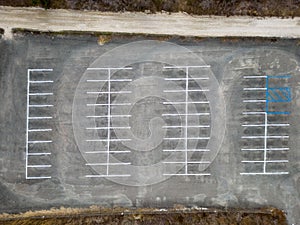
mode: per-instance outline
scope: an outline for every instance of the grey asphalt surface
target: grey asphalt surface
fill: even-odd
[[[147,40],[142,37],[115,38],[103,45],[98,45],[96,37],[81,36],[16,34],[12,40],[0,40],[0,122],[0,212],[14,212],[58,206],[87,206],[92,205],[138,207],[170,207],[176,204],[203,207],[239,207],[248,208],[270,206],[281,208],[287,212],[290,225],[300,223],[300,193],[299,110],[300,79],[299,60],[300,49],[298,40],[228,39],[209,39],[201,40],[173,38],[167,41]],[[29,107],[29,117],[50,117],[46,119],[27,119],[28,69],[52,69],[53,71],[29,71],[31,81],[54,81],[50,83],[30,83],[29,93],[51,93],[51,95],[29,96],[30,105],[52,105],[48,107]],[[36,140],[52,140],[48,143],[27,143],[27,132],[29,142]],[[28,178],[52,177],[49,179],[26,179],[26,169]],[[26,155],[26,145],[29,153],[45,153],[38,155]],[[31,165],[50,165],[46,167],[36,168]],[[247,112],[264,112],[260,114],[247,114]],[[48,129],[48,131],[31,131],[35,129]],[[254,103],[248,100],[263,100]],[[266,116],[266,103],[269,108]]]

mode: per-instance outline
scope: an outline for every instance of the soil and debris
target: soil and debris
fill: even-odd
[[[128,11],[139,11],[151,13],[159,12],[163,11],[172,13],[173,12],[185,12],[189,14],[202,15],[216,15],[229,16],[238,15],[261,16],[265,17],[266,16],[289,17],[300,16],[300,0],[13,0],[15,1],[7,0],[0,0],[0,5],[26,7],[37,6],[46,8],[60,8],[64,9],[89,10],[119,12]]]
[[[145,209],[132,209],[116,208],[110,209],[94,206],[85,209],[73,208],[64,208],[38,211],[34,212],[30,211],[22,214],[4,214],[0,215],[0,224],[7,225],[17,225],[30,224],[35,225],[44,224],[54,224],[58,225],[63,224],[85,224],[89,225],[94,224],[108,224],[137,225],[141,224],[146,225],[151,224],[156,225],[161,224],[165,225],[169,224],[192,225],[192,224],[207,225],[287,225],[287,221],[284,212],[275,208],[266,208],[254,210],[241,210],[231,209],[227,210],[200,208],[185,208],[182,206],[177,206],[171,209],[155,209],[151,208]]]

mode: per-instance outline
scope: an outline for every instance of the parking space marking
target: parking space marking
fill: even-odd
[[[45,143],[52,143],[52,140],[37,140],[35,141],[28,141],[28,144],[32,144]]]
[[[183,152],[187,151],[188,152],[208,152],[211,150],[207,149],[165,149],[162,151],[167,152]]]
[[[201,78],[164,78],[164,80],[169,81],[187,81],[185,80],[189,81],[192,80],[190,81],[195,80],[209,80],[209,77],[205,77]]]
[[[190,68],[203,69],[210,68],[210,65],[206,65],[202,66],[167,66],[163,68],[168,70],[173,69],[182,69],[185,73],[185,77],[168,77],[163,79],[166,81],[172,81],[176,82],[181,81],[185,81],[185,85],[184,89],[177,90],[175,89],[168,89],[163,91],[164,93],[168,93],[172,94],[177,93],[185,93],[184,101],[167,101],[163,102],[163,105],[183,105],[185,113],[163,113],[162,116],[165,117],[183,117],[184,125],[171,125],[161,127],[164,129],[176,129],[181,128],[185,131],[183,137],[166,137],[162,140],[173,141],[184,141],[184,149],[163,149],[164,152],[180,152],[184,153],[184,161],[164,161],[163,164],[184,164],[184,173],[164,173],[164,175],[169,176],[173,175],[176,176],[206,176],[211,174],[205,173],[190,173],[188,164],[208,164],[211,162],[205,161],[190,161],[187,153],[196,152],[208,152],[211,150],[205,149],[199,149],[189,148],[188,144],[190,140],[209,140],[211,137],[190,137],[187,131],[191,128],[210,128],[210,125],[190,125],[188,120],[190,117],[201,116],[210,116],[210,112],[201,112],[193,113],[189,112],[189,105],[209,104],[209,101],[189,101],[189,93],[202,93],[209,92],[209,89],[190,89],[190,81],[203,80],[209,80],[209,77],[190,77]]]
[[[265,148],[267,149],[263,148],[243,148],[240,150],[245,151],[266,151],[264,150],[269,151],[287,151],[290,149],[288,148]]]
[[[288,135],[280,136],[269,136],[266,134],[263,136],[243,136],[240,138],[245,139],[267,139],[265,138],[270,139],[280,139],[289,138],[289,137]]]
[[[38,156],[47,155],[51,155],[51,153],[28,153],[29,156]]]
[[[111,174],[107,175],[85,175],[86,178],[99,178],[114,177],[129,177],[132,175],[128,174]]]
[[[84,152],[87,154],[105,154],[108,152],[106,151],[92,151],[88,152]],[[132,151],[129,151],[125,150],[121,151],[117,150],[119,151],[110,151],[110,153],[121,154],[125,153],[129,153]]]
[[[46,179],[50,179],[53,177],[49,176],[42,176],[36,177],[33,176],[25,178],[28,180],[33,180]]]
[[[133,104],[129,103],[111,103],[110,106],[130,106]],[[101,104],[93,103],[95,104],[91,103],[88,103],[90,104],[86,104],[86,106],[108,106],[108,104]]]
[[[181,162],[172,162],[166,161],[162,163],[169,164],[187,164],[185,163],[190,164],[208,164],[212,162],[208,161],[191,161],[185,162],[187,161]]]
[[[48,129],[29,129],[28,132],[48,132],[53,130],[50,128]]]
[[[131,141],[131,139],[89,139],[85,141],[88,142],[108,142],[106,143],[113,142],[118,142]],[[109,152],[107,151],[106,151],[107,153]]]
[[[241,162],[246,163],[286,163],[290,161],[288,160],[244,160]]]
[[[242,127],[249,128],[255,128],[264,127],[264,135],[248,135],[240,137],[247,140],[259,139],[263,139],[263,148],[258,147],[242,148],[241,151],[252,151],[263,151],[263,160],[243,160],[242,163],[262,163],[262,172],[245,172],[239,174],[243,175],[281,175],[288,174],[288,172],[284,171],[269,172],[267,168],[268,163],[287,163],[290,161],[283,159],[279,159],[273,160],[268,158],[268,152],[273,151],[289,151],[289,148],[284,146],[273,147],[269,148],[268,145],[268,140],[273,139],[289,139],[289,135],[273,135],[269,134],[268,129],[271,127],[288,127],[291,125],[288,123],[268,123],[268,115],[289,115],[290,112],[281,110],[273,111],[270,110],[270,104],[279,103],[286,103],[291,102],[291,88],[284,86],[279,86],[271,87],[270,84],[272,82],[281,81],[286,82],[291,77],[290,75],[268,76],[261,76],[253,75],[249,76],[244,76],[245,79],[265,79],[265,87],[247,87],[242,89],[249,93],[265,93],[265,99],[244,99],[243,102],[246,103],[265,103],[265,111],[248,111],[241,113],[245,116],[264,116],[264,123],[258,124],[242,124]]]
[[[29,93],[29,96],[51,96],[54,94],[52,93]]]
[[[259,102],[262,103],[260,102],[264,103],[267,101],[263,99],[246,99],[248,100],[243,100],[244,103],[257,103]]]
[[[49,107],[53,107],[53,105],[30,105],[27,107],[34,108],[40,108]]]
[[[187,92],[185,91],[190,92],[207,92],[210,90],[208,89],[202,89],[204,90],[200,89],[198,90],[196,89],[192,90],[163,90],[163,92],[168,93],[174,93]]]
[[[288,124],[244,124],[241,126],[248,127],[263,127],[261,126],[265,127],[263,126],[274,127],[278,127],[276,126],[280,127],[284,127],[289,126],[291,125],[287,123]]]
[[[53,166],[50,165],[27,165],[28,168],[49,168]]]
[[[108,74],[106,79],[87,79],[86,82],[91,83],[101,83],[107,84],[107,91],[94,91],[90,90],[86,91],[86,95],[106,95],[107,99],[105,103],[89,103],[85,105],[88,107],[107,107],[107,115],[86,115],[86,118],[99,119],[107,119],[106,126],[86,127],[86,130],[107,130],[107,135],[98,139],[87,139],[86,142],[105,142],[106,144],[105,150],[95,151],[88,151],[84,153],[89,154],[106,154],[106,162],[87,163],[86,166],[105,166],[106,170],[105,174],[93,175],[85,175],[85,177],[90,178],[115,177],[127,177],[131,174],[110,174],[110,166],[122,166],[131,165],[131,162],[112,163],[110,159],[110,154],[123,154],[130,153],[130,151],[111,151],[111,142],[124,142],[131,141],[131,139],[125,138],[112,138],[110,133],[114,130],[129,129],[131,128],[126,126],[114,127],[111,126],[111,118],[130,118],[132,115],[123,115],[121,114],[117,115],[111,113],[111,107],[131,106],[131,103],[113,103],[111,95],[120,94],[131,94],[132,91],[123,90],[117,91],[112,91],[112,83],[131,82],[133,79],[121,78],[116,79],[112,78],[112,71],[131,70],[133,69],[131,67],[125,68],[109,68],[87,68],[87,70],[92,71],[104,71]]]
[[[169,114],[171,113],[167,114],[162,114],[162,116],[199,116],[206,115],[210,115],[210,113],[188,113],[190,114],[181,113]]]
[[[53,84],[54,80],[32,79],[32,74],[41,73],[45,73],[49,76],[49,72],[53,72],[53,69],[27,69],[27,86],[26,119],[26,135],[25,170],[25,179],[31,180],[38,179],[50,179],[51,176],[36,175],[32,175],[33,171],[28,171],[32,168],[39,168],[43,169],[52,167],[46,164],[34,165],[28,163],[31,156],[36,158],[40,156],[49,156],[52,154],[49,152],[30,152],[31,147],[38,144],[40,145],[49,144],[53,142],[52,140],[39,140],[31,137],[29,140],[29,133],[34,134],[44,133],[47,132],[51,132],[52,130],[51,128],[47,128],[41,127],[31,128],[30,125],[34,120],[51,120],[53,116],[31,116],[31,112],[30,109],[35,108],[44,108],[53,107],[53,104],[31,104],[31,97],[33,98],[37,96],[53,96],[53,92],[31,92],[31,85],[36,85],[34,86],[41,85],[46,85]]]
[[[184,126],[180,125],[176,125],[174,126],[164,126],[161,128],[166,129],[171,129],[186,128],[210,128],[210,125],[192,125]]]
[[[209,101],[197,101],[187,102],[175,101],[173,102],[163,102],[164,105],[181,105],[196,104],[209,104]]]
[[[30,84],[46,84],[44,83],[48,84],[46,83],[52,83],[55,81],[49,80],[43,80],[39,81],[29,81]]]
[[[113,163],[107,162],[109,163],[86,163],[87,166],[109,166],[124,165],[131,165],[131,163]]]
[[[98,115],[94,116],[90,115],[92,116],[85,116],[88,118],[110,118],[114,117],[119,118],[130,117],[133,115],[100,115],[102,116]],[[108,128],[109,130],[109,127]]]
[[[106,130],[110,129],[114,130],[123,129],[129,129],[132,127],[89,127],[85,129],[90,130]]]
[[[177,138],[162,138],[165,140],[208,140],[211,138],[209,137],[187,137],[179,138],[175,137]]]
[[[131,79],[110,79],[110,82],[130,82],[133,80]],[[97,80],[93,79],[95,80],[89,79],[88,78],[87,82],[105,82],[108,80]]]
[[[92,91],[88,91],[87,94],[98,94],[96,95],[103,94],[130,94],[133,92],[129,91],[112,91],[104,92]]]

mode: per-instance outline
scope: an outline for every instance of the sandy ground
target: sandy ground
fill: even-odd
[[[39,8],[22,8],[0,7],[0,27],[5,30],[4,38],[12,38],[11,28],[18,28],[31,29],[43,31],[86,31],[109,32],[134,33],[161,34],[189,36],[209,37],[232,36],[255,37],[257,36],[264,37],[300,38],[300,18],[298,17],[293,19],[267,18],[237,17],[203,16],[193,16],[182,13],[167,14],[167,13],[148,14],[142,13],[105,13],[89,11],[55,10],[46,10]]]

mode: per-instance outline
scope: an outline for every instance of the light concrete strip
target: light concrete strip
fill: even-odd
[[[300,38],[300,18],[289,19],[271,18],[235,17],[199,16],[193,16],[182,13],[167,14],[167,13],[148,14],[142,13],[104,13],[92,11],[53,10],[46,10],[38,8],[22,8],[0,7],[0,28],[5,29],[5,38],[12,38],[11,29],[16,28],[33,29],[43,31],[83,31],[106,32],[135,33],[160,34],[190,36],[209,37],[232,36],[255,37],[253,36],[269,37]]]

